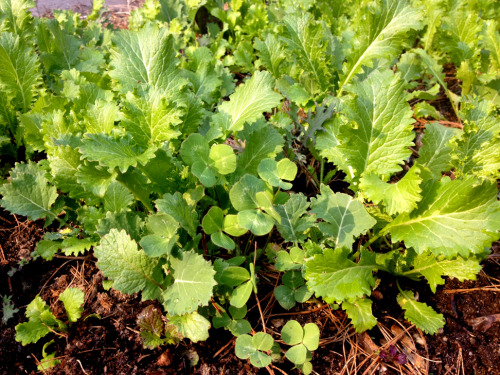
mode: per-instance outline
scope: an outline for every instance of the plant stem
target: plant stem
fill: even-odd
[[[322,158],[321,160],[320,173],[320,183],[323,184],[324,184],[324,180],[323,182],[324,176],[324,160],[326,159]]]
[[[253,234],[251,234],[249,238],[249,240],[245,248],[244,255],[248,254],[248,252],[253,241],[254,241],[255,235]]]

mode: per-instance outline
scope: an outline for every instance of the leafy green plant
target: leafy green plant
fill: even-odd
[[[37,342],[51,332],[57,335],[63,335],[68,332],[68,328],[80,318],[83,311],[84,297],[84,293],[80,289],[70,287],[60,294],[59,299],[63,304],[66,313],[67,321],[65,322],[55,317],[47,303],[41,297],[37,295],[33,301],[27,306],[25,314],[28,319],[28,322],[18,324],[15,328],[16,332],[15,339],[23,345]],[[57,352],[47,353],[47,349],[54,341],[54,339],[44,344],[42,353],[43,358],[38,367],[40,371],[44,371],[61,362],[54,359]]]
[[[312,373],[312,365],[310,361],[312,357],[312,353],[311,352],[317,349],[319,345],[319,338],[320,334],[319,329],[315,323],[306,323],[303,328],[296,320],[289,320],[282,329],[281,334],[282,340],[287,344],[292,346],[287,351],[285,355],[287,359],[294,363],[305,375]]]
[[[369,298],[382,272],[397,279],[399,303],[406,319],[428,333],[436,333],[444,323],[443,317],[418,299],[405,280],[426,280],[432,292],[448,278],[474,279],[493,241],[499,239],[500,211],[496,181],[500,176],[500,121],[498,111],[498,2],[445,2],[429,0],[325,1],[292,2],[212,1],[149,1],[131,16],[129,31],[104,28],[98,0],[86,21],[69,11],[56,12],[53,19],[34,19],[28,12],[29,2],[0,0],[0,60],[8,67],[0,76],[0,146],[23,151],[0,190],[2,207],[58,230],[45,234],[35,252],[48,261],[56,254],[75,255],[92,250],[108,285],[124,293],[141,293],[142,300],[157,300],[165,311],[150,307],[137,320],[146,347],[189,340],[206,340],[211,326],[227,329],[236,336],[236,355],[262,367],[272,363],[273,337],[263,331],[251,335],[246,312],[254,302],[258,307],[262,268],[284,273],[273,295],[286,310],[315,296],[346,311],[358,333],[373,328],[377,321]],[[310,372],[310,342],[301,326],[288,358],[305,372]],[[63,329],[39,300],[31,325]],[[443,123],[434,102],[442,92],[451,109]],[[445,79],[444,65],[454,64],[461,91]],[[423,137],[414,129],[415,116],[425,122]]]

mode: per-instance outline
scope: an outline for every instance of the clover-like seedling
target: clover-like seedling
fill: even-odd
[[[286,352],[285,356],[292,362],[306,375],[312,373],[312,366],[310,362],[312,356],[311,352],[317,349],[319,345],[319,338],[320,334],[319,329],[315,323],[308,323],[302,327],[296,320],[291,320],[286,323],[281,332],[282,340],[287,344],[293,346]]]
[[[308,300],[312,296],[312,292],[309,291],[301,274],[300,271],[290,271],[292,272],[287,272],[282,276],[283,285],[278,286],[275,291],[275,296],[280,305],[284,308],[288,310],[295,306],[296,303],[302,303]]]
[[[229,313],[223,311],[213,318],[213,325],[215,329],[223,327],[229,330],[233,335],[237,337],[243,334],[246,334],[250,332],[252,328],[249,322],[245,319],[247,312],[247,307],[245,304],[243,307],[239,308],[232,306],[229,307]]]
[[[272,357],[264,352],[270,352],[275,344],[271,335],[263,332],[258,332],[253,337],[247,334],[241,335],[237,338],[235,348],[235,353],[238,358],[243,359],[249,358],[252,365],[256,367],[266,367],[271,363]]]

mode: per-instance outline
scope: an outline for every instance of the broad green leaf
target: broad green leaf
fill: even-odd
[[[279,187],[284,190],[288,190],[292,187],[291,183],[284,182],[283,180],[293,181],[296,175],[297,171],[297,166],[293,162],[288,159],[283,159],[278,162],[270,158],[266,158],[261,161],[258,167],[258,173],[261,178],[272,186]]]
[[[445,276],[457,278],[461,283],[465,280],[475,280],[477,275],[481,270],[482,268],[477,259],[473,257],[466,259],[459,257],[455,259],[442,259],[431,253],[425,253],[417,256],[413,262],[413,270],[404,273],[407,276],[422,274],[427,280],[433,293],[436,292],[437,285],[444,285],[445,281],[442,277]]]
[[[281,95],[274,91],[274,80],[268,72],[263,71],[261,72],[257,71],[252,77],[243,84],[238,86],[235,91],[229,98],[230,100],[222,103],[218,108],[220,113],[225,116],[219,116],[225,119],[222,130],[225,131],[237,132],[243,129],[245,122],[252,123],[261,117],[263,112],[269,112],[274,108],[279,105],[282,98]]]
[[[272,217],[259,209],[248,209],[238,213],[238,223],[240,226],[249,230],[254,234],[258,236],[264,235],[270,232],[274,225],[274,221]]]
[[[426,125],[424,136],[422,139],[423,146],[419,150],[418,164],[428,168],[431,172],[433,177],[439,179],[443,172],[449,171],[451,167],[450,160],[450,155],[451,149],[449,146],[449,141],[458,133],[457,129],[445,127],[435,122],[433,122]]]
[[[334,193],[327,185],[321,185],[321,194],[315,198],[311,198],[311,212],[315,214],[319,218],[325,221],[318,224],[321,231],[327,236],[334,237],[336,246],[350,249],[355,240],[355,238],[364,233],[375,225],[376,221],[367,212],[362,203],[358,200],[348,195],[341,193]]]
[[[170,316],[169,323],[177,327],[180,334],[185,337],[189,339],[193,342],[204,341],[208,339],[209,335],[209,330],[211,326],[209,321],[204,317],[195,311],[189,314],[179,315]]]
[[[304,335],[304,330],[300,324],[295,320],[289,320],[282,329],[281,333],[281,337],[284,342],[289,345],[296,345],[302,342]]]
[[[87,134],[82,142],[81,150],[83,157],[91,161],[97,161],[101,165],[111,169],[118,168],[124,174],[130,166],[136,167],[139,164],[145,165],[149,159],[153,159],[155,150],[154,148],[142,149],[134,145],[130,136],[122,138],[116,138],[103,134]]]
[[[162,199],[158,199],[156,202],[157,209],[173,217],[188,233],[192,238],[196,237],[196,232],[199,222],[194,207],[191,207],[181,194],[180,192],[176,192],[174,195],[170,194],[165,194]]]
[[[302,342],[306,347],[309,351],[313,351],[317,349],[319,345],[319,341],[320,333],[318,326],[314,323],[308,323],[303,326],[304,333],[304,337],[302,341]]]
[[[150,299],[158,297],[159,291],[159,284],[154,275],[154,271],[158,263],[158,261],[149,257],[142,251],[138,250],[136,242],[123,230],[111,229],[107,235],[102,238],[100,244],[94,248],[94,254],[98,260],[97,264],[103,275],[113,282],[112,287],[120,292],[130,294],[142,291],[142,299]]]
[[[37,295],[26,308],[26,316],[30,321],[19,324],[15,327],[16,333],[16,341],[20,342],[24,345],[37,342],[41,338],[48,334],[51,330],[50,326],[54,326],[59,325],[59,321],[55,318],[46,302],[38,295]]]
[[[0,66],[3,66],[0,70],[0,86],[2,89],[12,93],[15,97],[13,104],[17,107],[18,102],[23,112],[27,112],[31,106],[34,95],[35,87],[41,82],[40,65],[36,53],[21,40],[19,36],[4,31],[0,33]]]
[[[305,276],[309,290],[313,291],[317,297],[322,297],[339,302],[349,300],[371,294],[371,288],[376,284],[372,272],[376,267],[372,255],[368,252],[363,252],[359,263],[355,263],[348,258],[350,251],[346,249],[337,249],[333,250],[328,248],[321,254],[315,255],[313,259],[306,261]]]
[[[263,66],[277,79],[277,78],[281,77],[283,66],[286,62],[287,56],[284,46],[274,34],[269,33],[263,41],[258,39],[255,40],[254,48],[258,51],[257,55],[260,59],[255,62],[256,67]]]
[[[282,272],[285,271],[299,269],[302,267],[304,259],[304,251],[297,247],[293,247],[289,252],[282,250],[278,251],[275,264],[277,270]]]
[[[84,297],[84,292],[78,288],[67,288],[64,292],[60,294],[59,299],[63,302],[69,322],[76,322],[80,318],[83,311]]]
[[[136,211],[123,211],[118,214],[111,212],[106,212],[105,214],[99,216],[96,231],[100,236],[104,236],[109,233],[111,229],[115,229],[119,231],[124,230],[135,241],[139,241],[141,236],[143,223],[141,216]]]
[[[127,100],[123,102],[124,119],[121,123],[137,144],[147,147],[148,143],[155,145],[177,138],[181,133],[178,127],[182,123],[181,116],[184,114],[177,104],[169,97],[164,94],[160,91],[150,90],[143,96],[139,97],[130,93],[126,95]]]
[[[429,250],[435,254],[453,258],[458,254],[465,256],[476,253],[481,253],[485,247],[490,247],[492,242],[498,239],[498,228],[500,228],[500,204],[497,200],[497,185],[487,181],[479,182],[475,179],[470,177],[463,180],[452,180],[446,177],[440,182],[429,180],[423,186],[423,198],[416,209],[409,213],[401,214],[384,228],[383,233],[390,232],[393,242],[404,241],[407,247],[412,247],[420,254]]]
[[[297,77],[301,85],[309,93],[310,97],[314,97],[326,91],[331,85],[331,70],[328,65],[328,44],[326,40],[326,33],[324,29],[324,24],[315,20],[310,13],[303,13],[299,15],[289,14],[282,21],[286,28],[285,33],[282,39],[288,46],[289,58],[293,59],[297,65]]]
[[[36,247],[36,253],[40,256],[45,260],[52,260],[55,254],[56,254],[60,247],[60,242],[47,240],[42,240],[37,242]]]
[[[422,199],[420,185],[423,179],[418,175],[419,169],[414,165],[405,175],[401,180],[393,184],[383,182],[380,178],[373,174],[368,174],[361,178],[360,189],[364,191],[367,198],[376,204],[383,202],[388,213],[392,215],[397,213],[410,212],[417,207],[417,203]]]
[[[170,262],[169,272],[174,280],[173,284],[166,289],[163,293],[165,307],[170,315],[181,315],[195,311],[198,307],[207,305],[213,294],[213,287],[217,284],[214,279],[215,272],[211,264],[204,260],[202,256],[191,251],[182,253],[182,259],[171,257]]]
[[[295,306],[296,302],[294,295],[293,290],[287,286],[283,285],[280,285],[275,289],[274,294],[275,297],[278,302],[284,309],[289,310]]]
[[[21,36],[25,33],[30,33],[30,24],[33,20],[33,16],[29,10],[35,6],[35,3],[31,0],[2,0],[0,3],[0,31],[8,31],[17,34]]]
[[[253,175],[245,174],[239,181],[235,183],[231,189],[229,194],[231,202],[234,208],[238,211],[250,210],[259,207],[259,204],[255,195],[259,192],[266,192],[266,186],[264,182]]]
[[[241,227],[238,223],[237,215],[227,215],[224,217],[223,228],[224,232],[225,232],[231,235],[231,236],[238,237],[244,234],[249,230],[246,229]]]
[[[80,151],[70,146],[59,146],[61,147],[54,148],[51,153],[47,155],[50,165],[51,174],[58,189],[69,194],[70,197],[77,199],[88,197],[90,195],[78,181],[77,173],[79,168],[82,164]]]
[[[300,271],[294,270],[285,273],[282,278],[283,284],[291,288],[292,289],[296,289],[301,286],[304,285],[305,282]]]
[[[458,177],[462,177],[472,174],[480,178],[488,178],[492,180],[500,179],[500,118],[496,113],[496,108],[492,102],[475,99],[468,102],[463,103],[460,111],[460,115],[464,122],[464,126],[463,133],[455,137],[452,141],[452,163],[455,168],[455,173]]]
[[[246,173],[257,175],[259,165],[263,159],[269,158],[273,158],[280,152],[283,147],[284,140],[282,135],[272,126],[267,126],[254,131],[247,137],[244,151],[238,156],[238,169],[241,174]]]
[[[149,216],[147,220],[147,227],[149,234],[141,239],[140,244],[148,256],[153,257],[157,257],[166,254],[170,254],[178,239],[177,230],[179,227],[179,223],[174,218],[169,215],[161,213]]]
[[[133,196],[129,190],[117,181],[113,181],[109,186],[104,196],[104,207],[106,211],[118,213],[123,210],[127,210],[128,206],[132,204],[134,200]]]
[[[274,342],[272,336],[263,332],[257,332],[252,338],[252,342],[255,349],[264,351],[268,351],[272,349],[271,348]]]
[[[237,286],[250,279],[250,274],[246,268],[234,266],[229,266],[223,270],[220,279],[222,283],[231,287]]]
[[[357,298],[350,302],[346,301],[342,303],[342,307],[346,312],[356,330],[356,332],[360,333],[370,329],[374,327],[377,323],[376,319],[372,313],[372,300],[365,298]]]
[[[445,322],[443,315],[438,313],[432,308],[426,304],[415,300],[414,293],[408,290],[404,291],[401,291],[397,298],[398,303],[405,312],[404,317],[427,334],[435,334],[444,326]]]
[[[189,136],[182,144],[180,149],[180,153],[182,158],[187,164],[191,165],[197,161],[204,161],[208,163],[208,159],[210,150],[206,139],[202,135],[198,133],[194,133]]]
[[[230,300],[230,304],[235,307],[240,308],[244,306],[247,302],[250,297],[251,293],[253,289],[252,281],[250,279],[249,281],[242,284],[235,288],[231,296]]]
[[[238,336],[235,345],[235,353],[238,358],[243,359],[250,358],[251,363],[256,367],[267,367],[271,362],[271,357],[258,350],[257,348],[262,348],[261,350],[267,351],[271,349],[273,342],[272,336],[263,332],[259,332],[253,337],[246,334]],[[268,345],[270,342],[271,346]]]
[[[77,256],[84,253],[86,251],[90,250],[90,248],[96,244],[93,241],[87,238],[81,239],[74,237],[69,237],[64,239],[62,243],[60,243],[60,248],[66,256]]]
[[[159,90],[175,92],[183,86],[184,82],[179,73],[177,67],[176,50],[173,36],[168,34],[167,29],[160,29],[150,24],[138,31],[124,30],[115,33],[113,40],[117,47],[112,50],[111,66],[113,70],[110,71],[110,76],[118,82],[124,92],[132,91],[142,85],[146,85],[155,89]]]
[[[216,206],[212,206],[204,217],[202,221],[202,226],[205,233],[210,235],[211,234],[222,230],[223,226],[224,215],[222,209]]]
[[[89,104],[84,117],[85,128],[87,133],[101,133],[110,134],[114,127],[119,114],[119,109],[116,103],[103,100],[96,100],[94,104]]]
[[[216,232],[211,235],[211,239],[212,241],[215,245],[231,251],[235,249],[236,245],[234,241],[229,237],[223,233],[221,232]]]
[[[26,216],[31,220],[35,220],[43,218],[48,218],[52,221],[57,215],[51,210],[58,196],[56,188],[50,185],[44,173],[36,163],[28,162],[28,164],[21,163],[17,163],[10,176],[10,183],[7,183],[0,187],[0,193],[4,196],[0,202],[2,206],[11,212],[20,215]]]
[[[298,344],[287,350],[286,354],[285,355],[287,359],[288,359],[295,364],[302,364],[306,361],[307,353],[307,349],[305,345],[303,344]]]
[[[21,342],[22,345],[39,342],[37,341],[51,332],[49,328],[40,321],[38,320],[30,320],[30,321],[16,325],[15,329],[16,331],[16,341]]]
[[[210,163],[217,172],[222,175],[226,175],[232,173],[236,170],[236,156],[233,150],[229,145],[223,144],[218,144],[211,147],[209,155]]]
[[[77,184],[80,184],[83,189],[99,197],[103,197],[111,182],[118,176],[116,171],[109,172],[107,168],[102,166],[95,162],[83,162],[78,168],[75,174],[77,180]],[[80,155],[79,151],[77,155]]]
[[[316,220],[315,216],[307,211],[310,205],[306,197],[302,193],[290,195],[290,199],[283,205],[279,205],[275,207],[276,212],[281,216],[281,222],[275,225],[285,241],[292,242],[303,242],[307,237],[307,230],[315,224]]]
[[[346,178],[355,190],[360,178],[363,174],[373,173],[380,177],[383,181],[387,181],[392,174],[400,171],[404,161],[410,157],[411,153],[409,147],[414,145],[412,110],[407,102],[405,88],[406,83],[400,78],[399,74],[394,75],[391,71],[375,71],[362,82],[356,82],[347,88],[355,96],[345,100],[343,111],[346,123],[342,125],[336,136],[339,145],[335,147],[323,148],[318,144],[322,155],[340,167],[347,174]]]
[[[345,87],[352,79],[357,74],[361,72],[363,66],[372,67],[374,59],[384,59],[391,60],[400,53],[407,44],[409,30],[419,30],[422,25],[420,22],[421,14],[417,9],[412,7],[409,1],[405,0],[384,0],[379,4],[370,4],[368,9],[363,9],[358,13],[358,17],[364,16],[368,19],[359,20],[359,27],[356,38],[354,48],[349,55],[344,66],[344,72],[339,85],[338,96],[341,95]]]

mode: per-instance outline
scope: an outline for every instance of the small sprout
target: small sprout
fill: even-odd
[[[388,351],[384,350],[380,352],[379,356],[383,361],[387,363],[392,362],[402,365],[406,364],[407,362],[407,358],[405,354],[403,353],[398,353],[396,348],[393,344],[386,350]]]

